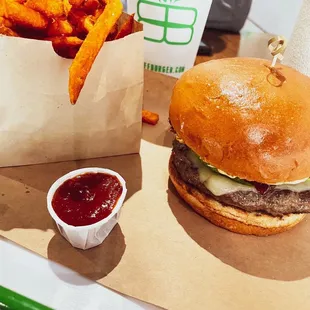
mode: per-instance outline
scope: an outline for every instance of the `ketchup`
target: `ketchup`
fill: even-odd
[[[255,182],[251,182],[255,187],[258,192],[262,195],[263,195],[268,191],[269,187],[269,185],[261,183]]]
[[[81,226],[90,225],[96,223],[110,215],[123,191],[122,186],[117,177],[103,173],[86,173],[65,181],[57,190],[54,195],[52,201],[52,206],[55,212],[61,220],[70,225],[75,226]]]

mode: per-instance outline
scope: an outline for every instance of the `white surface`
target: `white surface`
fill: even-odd
[[[142,310],[140,309],[154,310],[159,308],[121,295],[89,280],[82,277],[69,269],[49,261],[17,246],[17,245],[0,238],[0,285],[6,287],[45,305],[58,310],[107,310],[111,309],[122,310]]]
[[[51,186],[47,195],[47,205],[49,213],[54,220],[57,226],[59,231],[72,246],[85,250],[95,247],[101,244],[106,238],[117,223],[120,215],[122,206],[127,193],[126,183],[122,176],[116,172],[108,169],[91,167],[92,168],[84,168],[75,170],[68,173],[56,180],[52,186]],[[122,192],[113,210],[109,216],[96,223],[90,225],[77,227],[69,225],[60,219],[52,207],[52,201],[55,193],[62,184],[68,180],[87,173],[100,173],[114,176],[118,179],[122,187]]]
[[[283,35],[289,39],[293,31],[294,27],[296,21],[302,4],[302,0],[253,0],[251,8],[248,19],[254,24],[263,30],[263,32],[266,32],[279,35]]]
[[[263,31],[257,26],[252,22],[251,21],[247,19],[243,27],[240,32],[243,33],[247,32],[254,33],[262,33]]]
[[[305,75],[310,76],[310,61],[309,63],[310,55],[310,18],[309,20],[310,12],[310,0],[304,0],[302,8],[295,27],[294,31],[288,44],[283,63],[288,65],[294,68]]]

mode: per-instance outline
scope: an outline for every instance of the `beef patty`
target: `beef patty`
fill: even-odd
[[[172,161],[182,180],[187,183],[195,187],[202,192],[212,197],[216,200],[224,204],[236,207],[251,212],[261,212],[276,216],[280,216],[291,213],[310,213],[310,191],[296,192],[285,190],[280,190],[275,187],[277,186],[266,186],[264,193],[251,191],[239,191],[219,196],[213,195],[200,181],[197,167],[188,159],[187,154],[190,148],[176,140],[173,142]]]

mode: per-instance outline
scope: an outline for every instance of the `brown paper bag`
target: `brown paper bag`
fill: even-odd
[[[136,32],[122,39],[105,43],[98,56],[87,79],[76,106],[71,106],[68,93],[68,70],[72,60],[64,59],[55,54],[50,42],[11,37],[0,36],[0,143],[1,147],[0,158],[0,166],[10,166],[92,158],[139,152],[141,136],[141,116],[143,92],[143,35],[141,24],[135,23]],[[125,13],[122,18],[127,18]]]

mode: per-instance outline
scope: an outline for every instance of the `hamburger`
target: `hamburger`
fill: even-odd
[[[292,68],[282,65],[270,66],[270,61],[253,58],[228,58],[219,60],[214,60],[198,65],[185,73],[177,82],[173,91],[169,112],[169,118],[175,138],[169,164],[170,178],[180,196],[198,213],[216,225],[236,233],[266,236],[286,231],[300,222],[310,210],[310,79]]]

